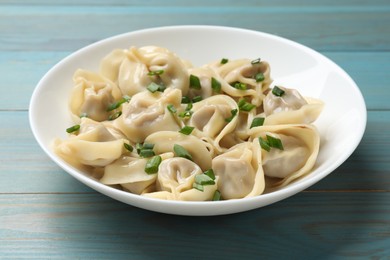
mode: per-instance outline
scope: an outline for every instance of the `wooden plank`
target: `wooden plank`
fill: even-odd
[[[63,58],[67,56],[70,52],[50,52],[52,51],[28,52],[0,51],[0,71],[2,71],[2,80],[0,84],[0,110],[20,110],[27,109],[32,92],[41,77],[53,66]],[[390,94],[390,77],[387,76],[390,69],[390,52],[323,52],[323,54],[331,59],[344,68],[357,83],[365,98],[366,103],[368,110],[379,110],[390,109],[390,102],[387,101]]]
[[[112,7],[102,6],[66,6],[59,8],[51,6],[11,6],[3,6],[0,10],[0,29],[2,36],[0,43],[0,49],[20,51],[58,50],[63,51],[71,51],[101,39],[118,34],[140,29],[160,26],[190,24],[200,24],[221,25],[239,27],[262,31],[279,35],[299,42],[321,51],[360,51],[365,50],[388,51],[390,44],[390,11],[389,6],[332,6],[304,7],[300,6],[286,7],[268,7],[248,5],[242,6],[217,5],[213,6],[193,6],[189,5],[175,6],[116,6]],[[33,27],[26,26],[25,20],[38,25]]]
[[[5,195],[0,195],[0,255],[5,258],[55,258],[59,257],[69,259],[81,258],[85,259],[108,258],[140,258],[157,259],[190,258],[204,259],[212,256],[219,259],[263,259],[333,259],[344,258],[383,259],[390,255],[390,192],[338,192],[334,193],[306,192],[270,206],[244,213],[214,217],[184,217],[161,214],[138,209],[112,200],[98,194]]]
[[[42,151],[34,139],[29,129],[27,114],[25,111],[14,112],[2,111],[0,115],[0,120],[3,126],[0,130],[0,157],[2,161],[0,165],[0,193],[44,193],[67,192],[91,192],[91,190],[71,177],[54,164]],[[384,129],[390,129],[390,111],[373,111],[368,113],[368,123],[366,132],[360,145],[353,155],[341,166],[327,178],[311,188],[311,190],[390,190],[389,160],[390,156],[390,132]]]

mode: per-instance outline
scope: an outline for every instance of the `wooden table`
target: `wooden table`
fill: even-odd
[[[365,1],[361,0],[296,1],[282,0],[273,1],[253,0],[232,1],[212,0],[185,1],[171,0],[162,1],[122,0],[61,0],[57,1],[37,0],[1,0],[0,6],[0,258],[26,258],[109,259],[130,258],[141,259],[178,258],[267,259],[271,258],[322,259],[355,258],[390,259],[390,2],[386,0]],[[81,184],[59,168],[46,156],[35,141],[29,128],[28,115],[29,100],[36,83],[50,67],[75,50],[106,37],[143,28],[183,24],[204,24],[240,27],[276,34],[309,46],[333,60],[346,70],[358,84],[365,98],[368,111],[368,125],[362,141],[357,149],[347,161],[328,177],[306,191],[276,204],[244,213],[214,217],[186,217],[161,214],[138,209],[113,200],[96,192]]]

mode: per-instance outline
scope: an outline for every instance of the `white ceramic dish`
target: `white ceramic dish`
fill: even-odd
[[[68,56],[52,68],[39,82],[31,98],[29,114],[32,131],[39,144],[51,159],[75,178],[99,192],[130,205],[158,212],[183,215],[217,215],[241,212],[265,206],[293,195],[307,188],[325,177],[345,161],[357,147],[363,135],[366,124],[366,109],[363,97],[357,86],[344,70],[322,55],[304,46],[286,39],[265,33],[234,28],[209,26],[178,26],[148,29],[120,35],[92,44]],[[318,98],[324,101],[326,105],[320,117],[315,123],[321,133],[321,147],[316,165],[311,174],[277,191],[256,197],[246,199],[212,202],[188,202],[168,201],[146,198],[109,187],[102,184],[67,164],[50,149],[50,144],[55,137],[66,138],[65,129],[72,124],[67,105],[69,94],[72,87],[72,76],[75,70],[79,68],[97,71],[100,60],[113,49],[146,45],[156,45],[168,48],[185,59],[191,60],[195,66],[225,57],[230,59],[241,58],[255,58],[260,57],[270,63],[274,83],[297,89],[304,95]]]

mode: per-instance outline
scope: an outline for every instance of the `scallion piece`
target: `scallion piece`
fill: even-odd
[[[258,64],[261,62],[261,58],[257,58],[257,59],[251,61],[252,66],[253,65]]]
[[[229,60],[226,58],[222,58],[220,62],[221,64],[225,64],[228,63]]]
[[[147,87],[147,89],[152,93],[156,93],[154,92],[159,91],[161,86],[155,83],[156,82],[151,82]]]
[[[202,96],[196,96],[192,98],[192,102],[195,103],[199,102],[203,99]]]
[[[164,70],[154,70],[156,71],[151,71],[147,73],[147,75],[152,76],[156,76],[160,75],[164,73]]]
[[[227,122],[231,122],[233,118],[237,115],[238,111],[237,109],[233,109],[232,111],[231,109],[231,116],[229,118],[225,118],[226,123]]]
[[[140,150],[141,151],[143,146],[142,143],[136,143],[135,147],[138,154],[140,154]]]
[[[245,83],[239,82],[234,82],[230,84],[230,85],[239,90],[247,90],[247,85]]]
[[[203,185],[197,184],[199,183],[194,182],[193,184],[193,188],[197,189],[198,190],[203,192],[204,190],[204,189]]]
[[[186,135],[190,135],[194,129],[194,127],[188,126],[184,126],[183,128],[179,130],[179,132]]]
[[[154,148],[154,144],[152,143],[145,143],[142,145],[142,149],[153,149]]]
[[[240,111],[244,111],[248,112],[252,110],[252,109],[256,107],[256,106],[248,102],[244,99],[240,99],[238,103],[238,108],[239,106]]]
[[[192,161],[193,159],[191,155],[185,148],[180,145],[176,144],[174,144],[173,150],[174,148],[174,152],[178,157],[182,157]]]
[[[213,170],[211,169],[210,169],[206,171],[205,170],[204,174],[211,178],[213,180],[215,180],[215,175]]]
[[[188,103],[185,109],[185,111],[189,111],[193,108],[193,104],[192,103]]]
[[[132,152],[133,151],[133,147],[130,145],[126,143],[124,143],[124,147],[129,151]]]
[[[109,121],[117,119],[118,117],[122,115],[122,112],[120,111],[117,112],[109,116],[108,120],[111,120]]]
[[[189,79],[190,83],[190,88],[196,89],[200,90],[198,89],[201,89],[201,85],[199,77],[196,76],[191,74]]]
[[[192,116],[193,112],[194,111],[187,110],[189,111],[184,111],[180,113],[179,114],[178,116],[182,118],[190,118]]]
[[[260,72],[255,75],[255,80],[256,82],[260,82],[264,80],[265,78],[263,73]]]
[[[80,129],[80,125],[74,125],[74,126],[67,128],[66,131],[68,133],[73,133],[79,130]]]
[[[183,104],[186,104],[191,103],[191,99],[189,97],[185,96],[183,96],[181,100],[182,105]]]
[[[88,117],[87,113],[82,113],[82,115],[81,113],[79,117],[81,118]]]
[[[167,107],[168,111],[172,113],[173,114],[175,114],[177,111],[173,104],[168,104]]]
[[[195,176],[195,182],[201,185],[214,185],[215,183],[215,181],[208,176],[204,174],[199,174]]]
[[[219,93],[221,92],[221,84],[218,80],[213,77],[211,79],[211,88],[212,88],[214,92]]]
[[[145,166],[145,169],[144,169],[147,174],[154,174],[158,172],[158,169],[160,164],[162,160],[161,156],[157,155],[158,156],[153,156],[152,158],[148,160]]]
[[[274,86],[273,90],[272,88],[272,93],[276,96],[280,97],[286,92],[277,86]]]
[[[261,126],[264,124],[265,118],[261,117],[257,117],[259,118],[254,118],[252,121],[251,126],[250,124],[250,128]]]
[[[151,149],[141,149],[139,155],[142,157],[146,158],[151,157],[155,155],[154,151]]]
[[[261,148],[269,152],[271,148],[268,142],[269,141],[264,140],[263,138],[259,137],[259,139],[258,137],[259,143],[261,147]]]
[[[214,201],[218,201],[221,200],[221,194],[217,189],[214,193],[212,200]]]
[[[281,140],[278,138],[273,137],[269,135],[266,135],[267,139],[268,142],[270,147],[276,148],[282,150],[284,150],[284,148]]]
[[[107,109],[107,111],[111,111],[116,109],[120,107],[123,103],[128,102],[131,98],[128,96],[126,95],[124,96],[118,101],[110,105]]]

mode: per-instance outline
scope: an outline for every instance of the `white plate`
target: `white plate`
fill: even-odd
[[[208,26],[176,26],[142,30],[116,36],[90,45],[68,56],[52,68],[39,82],[31,98],[29,114],[32,131],[39,144],[51,159],[75,178],[92,188],[115,199],[134,206],[154,211],[182,215],[216,215],[240,212],[258,208],[281,200],[302,191],[325,177],[345,161],[357,147],[363,135],[366,124],[366,109],[364,100],[357,86],[344,70],[322,55],[304,46],[286,39],[265,33],[235,28]],[[65,129],[72,125],[67,104],[70,91],[72,87],[72,76],[75,70],[79,68],[97,71],[100,60],[113,49],[146,45],[156,45],[168,48],[185,59],[192,61],[194,65],[199,65],[223,58],[255,58],[260,57],[270,63],[274,83],[297,89],[305,96],[315,97],[324,101],[326,105],[316,124],[321,134],[321,147],[316,165],[312,173],[280,190],[253,198],[213,202],[188,202],[166,201],[142,197],[106,186],[67,164],[50,149],[50,143],[57,137],[66,138]]]

